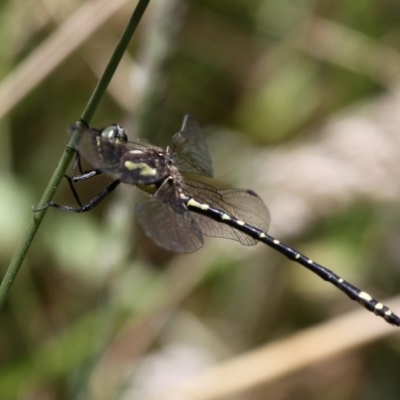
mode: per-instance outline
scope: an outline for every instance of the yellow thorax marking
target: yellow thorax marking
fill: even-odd
[[[148,164],[144,163],[135,163],[131,161],[126,161],[124,164],[125,168],[129,170],[132,170],[139,169],[142,176],[152,176],[156,175],[157,171],[157,169],[155,168],[151,168]]]

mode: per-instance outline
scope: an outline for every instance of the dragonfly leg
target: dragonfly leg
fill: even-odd
[[[74,197],[80,208],[76,209],[72,207],[62,205],[52,202],[45,204],[41,207],[37,208],[32,208],[34,212],[40,211],[50,207],[58,208],[59,209],[70,212],[82,212],[89,211],[102,201],[106,196],[114,190],[118,183],[113,182],[105,189],[98,195],[87,204],[83,205],[77,192],[75,188],[74,183],[82,182],[95,176],[102,174],[102,170],[95,169],[88,171],[83,171],[81,164],[81,160],[79,152],[74,149],[69,147],[76,154],[72,171],[72,176],[64,174],[64,178],[66,178],[68,182],[69,186]],[[80,172],[77,175],[77,169]]]
[[[116,180],[112,182],[103,190],[96,196],[86,204],[83,205],[74,187],[73,182],[71,177],[67,177],[69,183],[73,194],[80,208],[75,208],[68,206],[62,205],[52,202],[47,203],[41,207],[33,210],[35,212],[41,211],[49,207],[53,207],[61,210],[73,213],[80,213],[89,211],[96,207],[100,203],[111,193],[115,190],[116,187],[120,184],[120,180]]]

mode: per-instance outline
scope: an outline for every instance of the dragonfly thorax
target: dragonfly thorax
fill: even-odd
[[[161,148],[131,148],[124,153],[121,159],[120,170],[122,171],[121,180],[122,182],[136,185],[141,189],[149,193],[154,194],[159,188],[171,175],[171,167],[173,167],[165,150]]]

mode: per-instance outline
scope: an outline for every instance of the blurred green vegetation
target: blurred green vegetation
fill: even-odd
[[[400,7],[397,1],[264,1],[154,0],[91,124],[102,127],[116,121],[126,126],[132,137],[144,137],[158,145],[166,146],[187,112],[193,114],[205,129],[214,163],[216,187],[248,187],[260,194],[271,207],[271,233],[380,299],[400,291],[400,225],[398,176],[399,130],[395,100],[400,69]],[[163,389],[159,370],[182,376],[289,335],[358,307],[334,288],[260,244],[250,249],[224,239],[206,238],[204,248],[190,255],[168,254],[145,237],[136,223],[133,210],[139,189],[120,186],[115,194],[90,214],[74,215],[52,210],[48,212],[0,315],[0,399],[144,399],[156,388]],[[31,70],[7,92],[5,83],[57,33],[58,28],[91,2],[44,0],[35,2],[5,1],[0,5],[0,129],[2,140],[0,148],[0,251],[2,275],[31,218],[31,205],[36,205],[65,147],[68,126],[78,119],[133,9],[129,1],[100,25],[40,81]],[[399,399],[399,342],[392,339],[350,351],[268,386],[237,394],[236,399]],[[78,187],[83,199],[91,199],[110,179],[101,176]],[[57,191],[56,203],[74,204],[66,181]],[[34,87],[21,96],[14,106],[7,107],[7,101],[27,85]],[[331,172],[332,156],[343,163]],[[354,128],[337,133],[350,119]],[[368,315],[368,325],[385,323]]]

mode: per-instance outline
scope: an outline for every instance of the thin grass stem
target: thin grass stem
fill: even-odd
[[[104,94],[133,35],[150,1],[151,0],[139,0],[137,5],[106,68],[84,110],[80,119],[89,124]],[[18,273],[20,267],[26,255],[46,212],[46,208],[45,210],[34,213],[31,221],[24,236],[16,250],[0,286],[0,311],[4,305],[9,291]],[[40,200],[38,208],[51,201],[73,157],[74,153],[69,147],[78,140],[78,130],[71,138]]]

